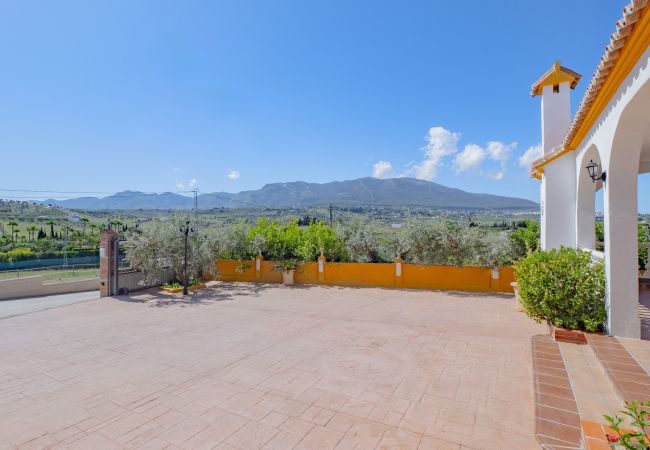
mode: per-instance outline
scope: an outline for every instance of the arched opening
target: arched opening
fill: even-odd
[[[598,149],[595,145],[591,145],[582,155],[578,161],[576,212],[576,238],[578,248],[593,250],[600,250],[597,245],[596,232],[596,223],[597,201],[596,197],[597,191],[601,190],[604,183],[600,180],[594,182],[587,172],[586,167],[591,161],[602,166],[602,163]]]
[[[607,286],[608,330],[613,335],[637,338],[641,336],[641,326],[639,318],[639,293],[638,192],[639,174],[650,170],[650,81],[646,81],[625,107],[617,123],[607,160],[604,166],[607,172],[607,179],[604,186],[604,219],[605,255]],[[650,332],[650,320],[647,327]]]

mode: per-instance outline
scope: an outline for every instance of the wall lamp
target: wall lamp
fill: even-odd
[[[590,159],[590,163],[585,167],[587,170],[592,181],[595,182],[599,180],[606,181],[606,172],[602,170],[601,166],[597,163]]]

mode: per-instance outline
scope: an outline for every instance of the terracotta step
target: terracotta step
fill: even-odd
[[[588,342],[602,366],[606,375],[608,376],[617,394],[623,401],[628,402],[633,400],[644,401],[650,400],[650,376],[645,370],[620,342],[614,337],[599,335],[588,335]]]
[[[532,338],[533,373],[535,389],[536,409],[536,437],[539,443],[546,449],[581,449],[582,436],[580,418],[566,368],[558,345],[550,336],[539,335]]]

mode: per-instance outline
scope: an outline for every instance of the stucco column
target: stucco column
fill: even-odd
[[[576,164],[575,157],[571,154],[566,154],[545,166],[541,189],[542,196],[541,201],[541,245],[544,250],[556,249],[562,247],[576,247],[576,227],[575,223],[576,203]]]
[[[596,250],[595,233],[595,197],[598,184],[593,182],[588,175],[586,169],[582,167],[576,167],[578,180],[576,206],[576,243],[578,248],[589,249]]]
[[[638,314],[638,278],[637,207],[637,173],[625,173],[620,170],[616,172],[608,171],[604,191],[605,268],[607,280],[606,297],[608,314],[607,331],[612,335],[624,337],[640,338],[640,322]]]

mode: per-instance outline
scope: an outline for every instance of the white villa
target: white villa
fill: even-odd
[[[617,22],[616,28],[574,118],[570,118],[570,91],[576,87],[581,76],[556,62],[532,87],[531,95],[541,97],[543,156],[532,163],[531,176],[541,180],[541,242],[544,250],[568,246],[587,249],[605,260],[607,285],[608,331],[611,335],[640,338],[637,221],[637,197],[648,193],[638,193],[638,174],[650,172],[650,7],[647,0],[633,0],[624,10],[623,18]],[[603,189],[604,225],[604,254],[595,253],[595,194]]]

